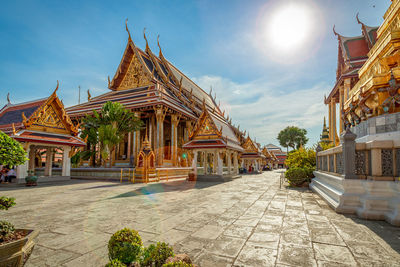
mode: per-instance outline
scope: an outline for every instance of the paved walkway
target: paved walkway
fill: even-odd
[[[6,212],[1,212],[1,217],[13,222],[17,227],[40,229],[38,244],[26,266],[104,266],[107,261],[107,242],[111,234],[124,227],[130,227],[138,230],[146,244],[159,240],[168,242],[174,246],[176,252],[187,252],[199,266],[365,266],[400,266],[400,229],[383,222],[361,220],[355,217],[336,214],[316,195],[305,189],[300,190],[287,188],[279,189],[279,172],[267,172],[260,175],[251,175],[225,183],[196,183],[183,181],[149,185],[75,181],[49,186],[39,186],[35,188],[0,188],[1,194],[16,197],[17,205]]]

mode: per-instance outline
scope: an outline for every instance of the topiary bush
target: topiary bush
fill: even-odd
[[[289,185],[294,186],[299,186],[303,184],[305,182],[309,182],[310,180],[310,170],[309,168],[305,168],[296,167],[288,169],[285,173],[285,175],[289,182]]]
[[[125,228],[119,231],[118,231],[112,235],[110,239],[108,244],[109,258],[111,261],[116,259],[123,263],[127,265],[135,261],[137,261],[142,249],[142,241],[140,236],[138,232],[131,229]]]
[[[161,266],[163,267],[193,267],[193,264],[191,264],[181,261],[177,262],[167,263],[163,265]]]
[[[8,210],[8,209],[16,204],[15,202],[15,198],[10,198],[2,196],[1,198],[0,196],[0,210]]]
[[[10,235],[14,233],[15,231],[14,225],[6,221],[0,221],[0,243],[5,241],[9,236]]]
[[[300,149],[289,152],[288,156],[285,162],[289,169],[294,167],[305,168],[303,167],[311,168],[316,166],[316,154],[314,150],[312,149],[302,148],[298,148]]]
[[[140,266],[151,266],[159,267],[163,266],[163,265],[168,258],[174,256],[174,253],[172,248],[167,244],[163,242],[157,242],[157,244],[156,245],[152,244],[143,250],[140,260]]]
[[[106,267],[127,267],[127,265],[126,265],[117,259],[115,259],[111,261],[104,266]]]

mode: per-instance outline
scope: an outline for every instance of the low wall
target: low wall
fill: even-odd
[[[353,179],[345,179],[337,174],[320,171],[315,171],[310,188],[317,193],[338,213],[355,214],[360,218],[376,220],[385,220],[393,225],[400,226],[400,183],[396,181],[384,181]]]

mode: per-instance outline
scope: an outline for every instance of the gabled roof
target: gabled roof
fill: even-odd
[[[213,148],[211,147],[228,148],[242,152],[243,149],[240,144],[228,123],[223,117],[218,116],[211,111],[208,111],[204,104],[203,111],[196,123],[192,132],[189,137],[191,140],[182,147],[191,149],[196,148]]]
[[[74,125],[65,111],[62,103],[57,96],[58,84],[57,82],[57,87],[53,93],[47,98],[13,105],[9,103],[0,110],[0,130],[15,136],[19,130],[28,130],[37,132],[41,132],[70,135],[76,136],[78,134],[78,130]]]
[[[144,37],[146,41],[146,47],[144,51],[137,47],[132,40],[128,28],[126,27],[128,34],[128,41],[120,63],[112,80],[109,79],[108,87],[113,91],[131,90],[138,87],[144,87],[153,88],[161,93],[159,95],[167,105],[177,106],[184,106],[197,116],[201,114],[203,101],[207,107],[221,113],[219,108],[212,96],[204,91],[164,57],[158,41],[158,45],[160,49],[159,56],[156,56],[149,47],[145,33]],[[79,109],[85,109],[88,103],[84,103],[67,109],[72,116],[73,112],[80,116]],[[155,103],[149,102],[147,106],[151,106]],[[136,108],[136,105],[130,105],[130,108]]]
[[[44,98],[45,99],[40,99],[32,101],[22,103],[18,104],[13,104],[9,103],[4,106],[0,111],[0,130],[7,133],[11,133],[13,130],[13,123],[15,130],[23,129],[23,119],[22,114],[24,113],[25,116],[29,117],[48,99]]]

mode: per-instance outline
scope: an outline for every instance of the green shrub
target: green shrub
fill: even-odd
[[[310,182],[311,178],[313,177],[313,173],[312,173],[314,169],[310,167],[301,168],[297,167],[296,167],[288,169],[285,173],[285,175],[288,180],[290,185],[293,186],[299,186],[305,182]]]
[[[185,262],[179,261],[180,262],[167,263],[161,266],[164,267],[193,267],[193,265],[191,264],[189,264]]]
[[[142,247],[142,241],[140,236],[138,232],[131,229],[125,228],[121,230],[114,233],[110,239],[108,244],[109,258],[111,261],[117,259],[123,263],[128,265],[133,262],[138,260],[138,255],[139,257]]]
[[[16,204],[15,202],[15,198],[10,198],[2,196],[1,198],[0,196],[0,210],[8,210],[8,209]]]
[[[10,223],[6,221],[0,221],[0,242],[2,242],[11,234],[15,232],[15,230],[14,226]]]
[[[289,152],[288,156],[285,162],[289,169],[292,168],[303,168],[307,167],[308,168],[312,168],[316,166],[316,155],[314,150],[310,149],[300,148],[300,149]]]
[[[150,266],[161,267],[169,257],[174,256],[174,253],[172,248],[167,244],[163,242],[157,242],[157,244],[156,245],[152,244],[143,250],[140,261],[140,265],[143,266]]]
[[[128,266],[126,265],[117,259],[115,259],[111,261],[104,266],[106,267],[124,267]]]

